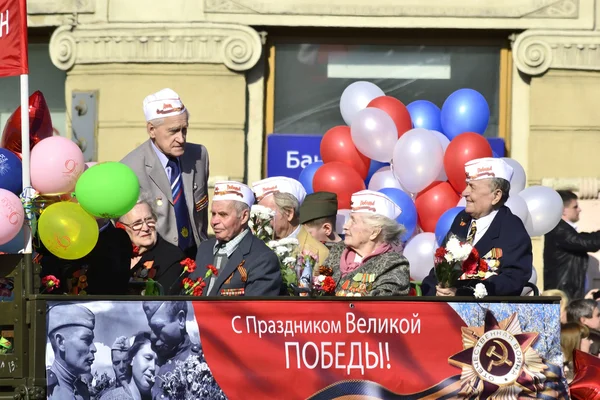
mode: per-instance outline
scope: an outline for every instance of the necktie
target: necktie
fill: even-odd
[[[476,226],[476,222],[474,219],[471,223],[470,229],[466,240],[468,242],[466,243],[472,244],[474,240],[476,233],[477,229]]]
[[[183,185],[181,173],[177,160],[169,159],[167,164],[171,169],[171,176],[170,180],[173,202],[177,224],[178,236],[178,245],[180,249],[185,250],[192,246],[192,237],[190,229],[189,216],[185,197],[183,189]]]

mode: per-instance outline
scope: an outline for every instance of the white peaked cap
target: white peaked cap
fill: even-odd
[[[400,207],[392,201],[389,197],[382,193],[369,190],[364,190],[354,193],[351,197],[351,211],[355,212],[377,214],[382,215],[391,219],[394,220],[400,215],[402,211]]]
[[[473,160],[466,163],[465,165],[466,181],[496,178],[501,178],[510,181],[513,174],[513,168],[503,160],[499,158],[493,158],[490,157],[486,158],[482,158]]]
[[[217,201],[228,200],[239,201],[245,203],[251,208],[255,200],[253,191],[247,185],[234,181],[221,181],[215,183],[214,190],[213,202]]]
[[[258,202],[269,195],[279,192],[280,193],[288,193],[294,196],[298,201],[301,204],[306,196],[306,191],[300,182],[291,178],[280,176],[263,179],[252,184]]]
[[[147,122],[155,119],[179,115],[185,112],[185,107],[177,93],[171,89],[166,88],[146,97],[143,102],[143,106],[145,117]]]

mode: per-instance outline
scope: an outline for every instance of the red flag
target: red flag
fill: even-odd
[[[0,0],[0,77],[14,76],[28,74],[28,54],[27,19],[26,0]]]

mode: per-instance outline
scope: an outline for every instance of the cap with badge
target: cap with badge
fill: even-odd
[[[255,201],[254,193],[250,187],[244,184],[234,181],[221,181],[215,183],[214,190],[213,202],[217,201],[228,200],[239,201],[245,203],[251,208]]]
[[[320,218],[331,217],[336,217],[338,209],[338,201],[336,193],[326,192],[316,192],[306,196],[299,210],[300,218],[300,223],[303,224]]]
[[[381,215],[394,220],[400,215],[402,211],[399,206],[392,201],[389,197],[382,193],[369,190],[365,190],[354,193],[351,197],[351,211],[354,213],[368,213]]]
[[[503,160],[499,158],[494,158],[488,157],[486,158],[481,158],[470,161],[465,164],[465,170],[467,182],[476,180],[496,178],[501,178],[510,181],[513,174],[513,168]]]
[[[297,199],[299,203],[303,202],[306,196],[306,191],[300,182],[291,178],[280,176],[263,179],[252,184],[252,185],[256,198],[259,202],[264,198],[275,193],[288,193],[293,195]]]
[[[166,302],[158,301],[144,301],[142,305],[143,310],[146,315],[148,320],[150,320],[156,313],[165,303]]]
[[[111,351],[117,351],[124,352],[128,351],[130,347],[129,343],[129,339],[125,336],[121,336],[116,339],[111,348]]]
[[[47,331],[49,334],[57,329],[68,326],[80,326],[85,327],[93,331],[95,327],[95,315],[87,308],[83,306],[75,304],[59,304],[61,305],[56,305],[49,309],[47,316]]]
[[[146,97],[143,102],[143,108],[145,116],[147,122],[156,119],[179,115],[185,112],[185,107],[178,94],[171,89],[166,88]]]

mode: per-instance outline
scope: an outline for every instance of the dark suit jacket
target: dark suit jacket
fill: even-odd
[[[274,252],[252,234],[248,232],[226,263],[220,270],[210,294],[208,291],[208,282],[203,295],[211,296],[234,295],[237,289],[237,295],[252,296],[278,296],[282,283],[279,261]],[[204,278],[207,271],[207,266],[214,263],[213,249],[217,239],[213,238],[202,243],[199,247],[196,259],[197,268],[189,277],[194,280],[200,277]],[[247,273],[246,279],[237,267],[244,261],[242,267]]]
[[[157,155],[153,148],[150,139],[128,154],[121,162],[129,166],[135,173],[139,180],[141,192],[151,197],[153,208],[157,215],[157,232],[167,241],[175,245],[178,245],[178,233],[170,183]],[[180,157],[181,169],[185,197],[196,245],[207,239],[208,215],[208,190],[209,160],[206,148],[200,144],[186,143],[184,154]]]
[[[473,296],[473,289],[477,283],[483,282],[489,296],[520,296],[524,286],[531,278],[533,265],[532,248],[531,240],[520,218],[514,215],[507,207],[503,206],[499,210],[485,234],[474,246],[482,258],[494,248],[502,249],[498,274],[483,281],[475,279],[458,281],[457,296]],[[464,210],[455,218],[446,241],[452,233],[464,241],[467,236],[472,218]],[[435,296],[437,280],[433,268],[428,276],[423,280],[422,289],[424,296]]]

